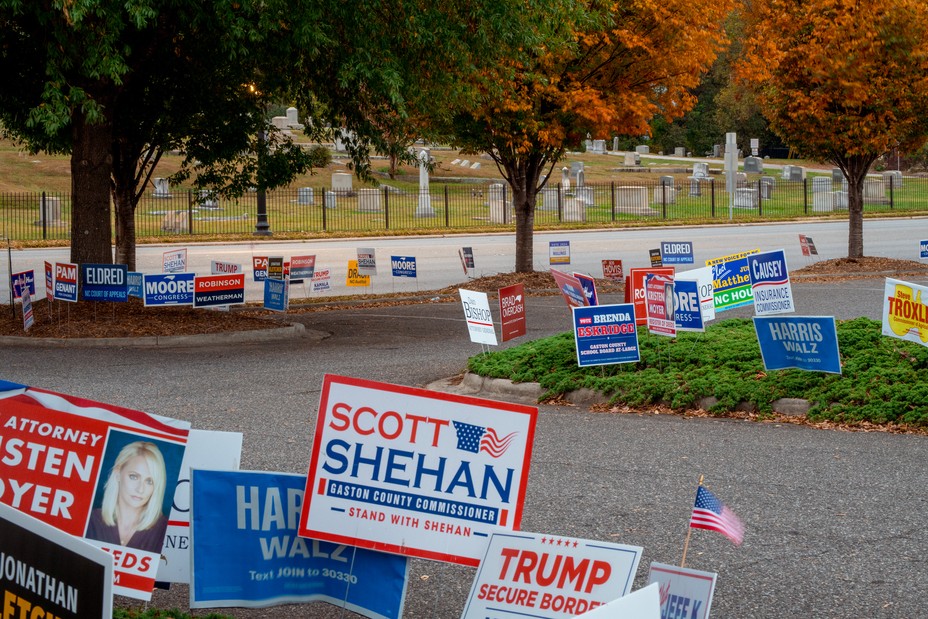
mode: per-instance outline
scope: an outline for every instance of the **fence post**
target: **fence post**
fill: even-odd
[[[385,225],[385,230],[389,230],[390,226],[389,219],[389,195],[388,188],[384,186],[384,203]]]
[[[667,218],[667,200],[666,191],[667,185],[661,180],[661,190],[662,212],[662,218],[665,219]]]
[[[803,191],[803,202],[804,214],[808,215],[808,178],[802,179]]]
[[[615,182],[611,180],[610,185],[610,196],[611,216],[611,220],[615,223],[616,217],[615,192]]]
[[[188,189],[187,221],[188,225],[188,235],[194,235],[193,226],[193,202],[194,204],[193,191]]]
[[[322,206],[322,231],[327,231],[327,202],[326,198],[327,194],[325,187],[322,190],[322,199],[323,197]]]
[[[46,196],[46,192],[43,191],[41,195],[41,209],[42,231],[42,236],[43,240],[47,240],[47,211]]]
[[[503,220],[504,226],[509,224],[508,218],[507,197],[506,186],[505,182],[502,186],[502,198]]]
[[[889,179],[890,180],[889,185],[889,208],[892,210],[894,207],[894,184],[895,176],[890,176]]]
[[[762,185],[761,180],[757,180],[758,204],[758,216],[762,218]]]
[[[558,194],[557,192],[557,202],[558,222],[562,222],[562,212],[563,208],[562,201],[562,188],[559,184],[557,187]]]
[[[714,178],[709,178],[710,188],[710,195],[711,213],[711,217],[714,219],[716,215],[716,202],[715,187]]]
[[[444,185],[444,190],[443,192],[444,196],[445,218],[445,226],[450,227],[449,201],[448,185]]]

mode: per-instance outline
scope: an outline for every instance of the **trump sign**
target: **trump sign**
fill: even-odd
[[[495,532],[518,529],[520,524],[537,412],[536,408],[331,375],[325,375],[299,527],[299,536],[434,560],[477,566],[485,553],[489,536]]]

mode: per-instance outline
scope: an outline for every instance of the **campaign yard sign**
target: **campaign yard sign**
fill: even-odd
[[[3,605],[0,609],[0,616],[5,618],[112,619],[112,607],[113,559],[108,553],[0,502],[0,599]]]
[[[475,269],[475,264],[474,255],[472,247],[463,247],[459,252],[459,256],[461,260],[465,275],[467,275],[469,269]]]
[[[81,299],[88,301],[128,302],[127,265],[99,264],[81,264]]]
[[[112,555],[114,567],[114,592],[143,600],[150,599],[160,558],[169,511],[190,426],[184,422],[0,380],[0,427],[4,436],[0,451],[0,502],[36,518],[68,534],[79,537]],[[121,543],[117,523],[108,524],[104,499],[107,479],[139,470],[138,460],[144,461],[150,476],[164,478],[163,491],[151,493],[145,504],[152,504],[152,524],[148,529],[137,530],[125,544]],[[110,484],[111,492],[119,492],[122,484]],[[128,473],[118,460],[133,468]]]
[[[283,604],[322,601],[375,619],[399,619],[402,615],[408,572],[408,558],[337,543],[299,537],[297,531],[306,483],[306,476],[281,473],[246,471],[240,472],[193,470],[192,495],[193,576],[190,589],[190,608],[239,607],[264,607]]]
[[[757,249],[707,260],[705,264],[713,269],[713,287],[715,311],[720,312],[751,304],[753,300],[748,261],[748,256],[759,253]]]
[[[755,316],[753,320],[766,371],[792,368],[840,374],[841,368],[836,329],[834,317],[812,316]]]
[[[315,293],[320,292],[324,292],[330,290],[330,280],[331,276],[330,271],[328,268],[322,269],[314,270],[311,285],[311,292]]]
[[[267,265],[267,279],[276,279],[280,280],[284,279],[284,256],[273,256],[268,258]]]
[[[505,342],[525,335],[527,331],[524,285],[520,283],[498,289],[501,323],[501,340]]]
[[[645,284],[646,279],[649,274],[668,276],[673,277],[675,272],[675,267],[653,267],[651,268],[636,268],[630,269],[629,284],[626,289],[627,301],[635,304],[635,310],[636,324],[641,325],[647,324],[647,314]]]
[[[802,255],[805,256],[818,255],[817,250],[811,237],[804,235],[800,234],[799,238]]]
[[[582,619],[614,619],[618,618],[639,619],[687,619],[682,616],[663,615],[661,611],[659,586],[655,584],[651,584],[581,615]]]
[[[587,299],[587,305],[594,306],[598,304],[598,298],[595,285],[595,279],[592,277],[578,272],[574,272],[573,275],[580,283]]]
[[[10,287],[14,294],[14,298],[17,299],[21,298],[23,289],[27,287],[31,296],[35,297],[35,279],[33,269],[11,274]]]
[[[701,267],[701,268],[678,272],[675,276],[675,283],[681,281],[694,281],[697,283],[699,303],[702,316],[702,321],[705,323],[715,319],[714,290],[713,284],[712,267]]]
[[[24,279],[19,280],[20,295],[22,299],[22,309],[24,330],[27,331],[34,325],[34,315],[32,301],[32,297],[26,284]]]
[[[219,275],[199,276],[194,278],[194,301],[193,306],[196,308],[228,305],[245,304],[245,274],[233,274],[231,275]]]
[[[143,272],[131,272],[127,272],[127,295],[130,297],[143,298]]]
[[[673,315],[676,331],[704,332],[705,328],[699,296],[699,286],[698,281],[675,278],[673,284]]]
[[[459,289],[459,293],[471,342],[489,345],[497,345],[496,334],[487,294],[482,292]]]
[[[53,266],[49,261],[44,261],[45,287],[46,299],[53,299],[54,295],[54,271]]]
[[[621,304],[584,307],[574,307],[572,311],[578,364],[580,367],[635,362],[639,362],[640,356],[635,319],[634,304]]]
[[[882,321],[882,335],[919,343],[924,346],[928,346],[928,293],[928,287],[921,286],[898,280],[887,278],[885,282]]]
[[[659,586],[661,618],[671,617],[685,619],[708,619],[710,612],[717,577],[716,573],[702,571],[654,562],[651,562],[647,583]]]
[[[549,241],[549,264],[553,265],[570,264],[570,241]]]
[[[607,260],[602,260],[603,277],[612,281],[622,282],[624,279],[624,274],[621,260]]]
[[[663,265],[690,264],[694,264],[694,258],[693,243],[690,241],[685,241],[669,242],[665,241],[661,243],[660,254]]]
[[[920,240],[919,243],[919,258],[922,260],[928,260],[928,240]]]
[[[290,263],[290,275],[291,281],[302,280],[312,280],[315,272],[315,255],[304,255],[302,256],[292,256]]]
[[[268,276],[268,266],[269,258],[266,256],[253,256],[252,261],[253,275],[253,279],[255,282],[264,281]]]
[[[555,269],[549,269],[558,287],[569,308],[588,306],[589,302],[582,284],[576,277]]]
[[[143,306],[194,305],[194,285],[195,273],[178,273],[174,274],[143,274]]]
[[[664,266],[662,260],[660,248],[649,249],[649,257],[650,265],[652,268]]]
[[[326,374],[323,383],[298,535],[320,540],[476,567],[484,555],[490,534],[520,528],[538,408]]]
[[[760,315],[770,315],[786,313],[791,313],[795,311],[784,250],[776,250],[755,254],[748,256],[748,261],[752,295],[754,300],[755,314]]]
[[[676,328],[674,318],[674,276],[656,275],[652,274],[647,277],[645,285],[646,297],[647,324],[649,333],[662,336],[676,337]]]
[[[556,618],[580,615],[630,593],[643,550],[641,547],[534,533],[498,533],[492,535],[474,581],[461,619]]]
[[[163,252],[163,264],[162,273],[180,273],[186,271],[187,257],[187,251],[186,247],[181,249]]]
[[[190,538],[191,498],[191,470],[201,468],[222,471],[237,471],[240,466],[243,438],[243,434],[236,432],[212,431],[191,429],[189,434],[173,499],[163,546],[161,552],[163,559],[160,563],[157,573],[157,581],[189,584],[191,580],[190,564],[191,560],[190,552],[192,547]]]
[[[275,279],[269,278],[264,281],[264,289],[263,304],[265,309],[278,312],[286,312],[288,309],[288,281],[281,279]]]
[[[211,274],[217,275],[224,274],[232,274],[243,273],[243,267],[241,264],[224,261],[211,260]]]
[[[54,299],[69,302],[78,302],[78,265],[73,263],[67,263],[55,262],[55,278]]]
[[[412,256],[391,256],[392,277],[396,277],[417,278],[417,267],[416,258]]]
[[[357,260],[352,260],[348,262],[346,281],[346,287],[367,287],[371,285],[371,279],[370,275],[365,275],[360,272]]]
[[[357,248],[357,269],[359,274],[368,276],[377,275],[375,248]]]

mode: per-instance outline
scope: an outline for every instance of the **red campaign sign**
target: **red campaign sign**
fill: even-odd
[[[268,256],[253,256],[253,277],[254,281],[263,281],[267,279],[268,269]]]
[[[501,321],[501,338],[503,342],[525,335],[527,331],[525,307],[524,287],[521,283],[498,289]]]
[[[645,285],[646,277],[650,274],[674,277],[675,267],[654,267],[652,268],[636,268],[630,269],[630,278],[631,286],[626,288],[627,297],[626,302],[634,303],[635,309],[636,325],[642,325],[647,324],[647,315]]]
[[[587,297],[580,282],[576,277],[552,268],[550,271],[556,282],[558,288],[569,307],[575,307],[588,306],[589,302]]]
[[[244,304],[245,274],[231,275],[221,275],[199,276],[194,278],[194,307],[208,307],[221,305]]]
[[[650,333],[674,337],[676,333],[673,305],[673,276],[652,275],[647,278],[645,286],[646,292],[646,305],[648,329]]]
[[[173,499],[189,429],[188,423],[38,389],[0,381],[0,502],[69,534],[82,538],[113,556],[115,572],[115,592],[145,600],[150,599],[155,580],[169,512]],[[136,527],[126,543],[120,542],[120,508],[128,504],[139,512],[132,520]],[[154,482],[141,490],[133,484],[133,471]]]
[[[622,282],[624,278],[622,262],[621,260],[602,260],[603,275],[605,279]]]

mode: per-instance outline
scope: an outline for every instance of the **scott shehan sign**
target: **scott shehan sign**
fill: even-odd
[[[477,567],[493,532],[519,528],[538,408],[479,399],[326,374],[323,385],[298,535],[372,549]]]

